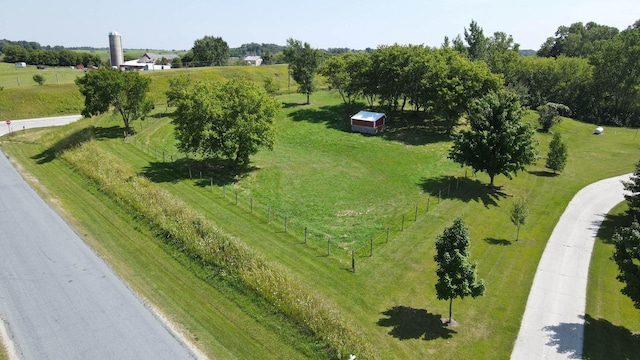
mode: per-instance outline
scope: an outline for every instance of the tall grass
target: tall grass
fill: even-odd
[[[315,295],[284,269],[267,262],[241,242],[225,234],[183,202],[136,173],[130,166],[99,148],[95,142],[91,141],[63,154],[63,158],[70,162],[79,172],[95,181],[105,193],[115,198],[138,216],[146,220],[166,241],[206,266],[213,266],[222,273],[239,279],[290,317],[295,322],[314,333],[317,337],[326,343],[334,355],[341,358],[350,353],[356,353],[366,359],[377,358],[377,354],[367,341],[335,307],[323,299]]]

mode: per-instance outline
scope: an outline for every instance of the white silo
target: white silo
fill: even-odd
[[[109,33],[110,62],[111,66],[118,68],[124,63],[124,59],[121,34],[115,31]]]

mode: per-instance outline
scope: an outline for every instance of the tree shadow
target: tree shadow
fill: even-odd
[[[289,116],[292,120],[297,122],[302,121],[306,121],[312,123],[325,124],[326,127],[343,131],[350,132],[350,119],[351,113],[349,105],[343,103],[338,105],[324,106],[317,108],[301,108],[290,113]]]
[[[578,323],[562,323],[552,326],[547,326],[542,329],[547,333],[548,339],[547,346],[555,347],[557,353],[565,355],[566,358],[573,359],[582,359],[581,355],[583,347],[583,338],[584,324]]]
[[[109,127],[93,127],[94,136],[96,140],[109,139],[124,138],[124,126],[117,126],[116,125]],[[132,129],[130,135],[135,134]]]
[[[419,309],[403,306],[395,306],[390,309],[383,312],[386,317],[378,320],[377,325],[384,327],[390,327],[389,335],[401,340],[416,339],[433,340],[441,338],[446,339],[450,338],[457,332],[446,326],[442,322],[440,315],[433,314],[424,309]]]
[[[605,319],[595,319],[586,313],[585,319],[583,359],[640,359],[640,333],[633,333],[628,329],[622,326],[615,325]]]
[[[282,104],[284,109],[290,108],[307,105],[306,103],[301,103],[287,102],[283,102]]]
[[[158,183],[175,183],[181,180],[192,178],[197,179],[196,184],[201,187],[212,186],[210,185],[222,186],[232,184],[257,169],[256,167],[238,168],[233,161],[224,159],[194,159],[183,158],[170,162],[152,162],[142,169],[141,174],[153,182]]]
[[[457,179],[449,176],[440,176],[433,178],[423,178],[419,184],[424,192],[436,197],[447,198],[454,198],[462,201],[466,203],[473,201],[482,203],[485,207],[494,206],[498,206],[498,201],[509,196],[500,190],[490,188],[488,185],[483,183],[476,179],[466,178],[461,178]]]
[[[555,173],[550,171],[527,171],[527,173],[528,173],[535,176],[544,177],[555,177],[559,176],[559,173]]]
[[[512,245],[512,241],[504,239],[486,238],[485,237],[484,241],[491,245],[496,245],[507,246]]]
[[[627,213],[621,213],[619,214],[607,214],[606,216],[600,225],[597,235],[597,237],[607,244],[613,244],[612,239],[614,234],[621,228],[630,226],[633,220],[633,216]]]

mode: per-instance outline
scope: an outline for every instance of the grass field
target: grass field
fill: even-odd
[[[553,177],[543,169],[544,159],[512,180],[498,177],[496,183],[503,186],[502,194],[486,191],[487,176],[464,177],[465,170],[445,159],[450,144],[435,124],[399,115],[389,119],[390,131],[379,137],[349,133],[346,120],[353,110],[344,108],[336,94],[320,92],[311,96],[312,105],[302,105],[302,95],[281,95],[285,107],[277,119],[278,139],[273,152],[261,152],[253,158],[253,170],[234,178],[195,162],[178,161],[179,167],[163,162],[153,149],[171,153],[175,150],[169,119],[160,115],[134,125],[139,132],[130,143],[104,138],[99,145],[126,160],[154,182],[184,200],[225,230],[272,260],[291,270],[302,282],[313,285],[316,292],[339,306],[376,345],[384,358],[508,358],[517,333],[537,263],[557,219],[576,190],[599,179],[630,172],[636,164],[640,142],[633,129],[607,129],[603,136],[592,136],[593,125],[566,120],[555,128],[568,143],[569,161],[563,174]],[[435,281],[434,240],[455,216],[463,216],[472,233],[472,258],[478,261],[479,276],[487,282],[487,294],[479,299],[454,300],[453,315],[461,325],[454,328],[442,328],[439,318],[448,312],[447,301],[437,301],[433,287]],[[59,159],[40,165],[29,158],[47,148],[30,132],[16,136],[17,143],[3,141],[3,148],[46,185],[59,202],[66,205],[75,218],[87,211],[74,200],[81,188],[91,194],[91,186],[76,178]],[[519,242],[515,242],[515,227],[510,223],[508,211],[513,196],[526,197],[531,212],[527,224],[521,229]],[[123,271],[137,289],[141,285],[134,279],[148,271],[123,249],[112,249],[106,259],[134,268]],[[96,248],[106,241],[94,227],[109,222],[86,218],[83,232]],[[119,119],[107,116],[88,122],[114,134],[122,133]],[[102,204],[100,214],[118,214],[117,208],[106,199],[87,195],[86,201]],[[216,343],[217,332],[204,325],[197,334],[198,343]],[[620,324],[613,318],[588,310],[592,318],[603,319],[632,332],[638,330],[633,323]],[[542,156],[546,155],[550,134],[538,134]],[[355,274],[351,272],[349,249],[359,248]],[[77,182],[73,191],[60,190],[62,180]],[[154,78],[154,91],[161,91],[167,80]],[[377,240],[373,256],[369,257],[367,245],[372,237]],[[291,228],[285,233],[279,217],[288,216]],[[179,324],[189,323],[180,312],[171,313]],[[306,245],[303,239],[304,226],[314,235]],[[387,225],[392,228],[390,242],[382,241]],[[331,256],[326,255],[327,237],[333,241]],[[439,193],[455,183],[452,189],[437,203]],[[155,303],[155,289],[147,289],[144,293]],[[271,224],[267,224],[266,208],[274,215]],[[240,192],[240,204],[235,206],[234,191]],[[623,356],[632,357],[638,352],[627,352],[622,344]],[[407,223],[404,232],[399,225],[404,214]],[[206,350],[218,357],[214,345]],[[249,199],[254,200],[254,213],[250,211]],[[232,354],[243,350],[224,347]],[[414,222],[415,205],[421,210]],[[68,175],[52,176],[56,170]],[[212,72],[205,77],[214,78],[218,73]],[[192,164],[192,177],[188,172],[188,164]],[[528,120],[533,121],[536,115],[528,114]],[[125,228],[141,228],[120,223]],[[232,71],[251,71],[240,67]]]

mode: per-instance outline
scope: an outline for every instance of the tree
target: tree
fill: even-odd
[[[541,57],[557,57],[561,56],[576,57],[587,57],[600,50],[603,43],[615,37],[620,31],[616,28],[598,24],[594,22],[590,22],[584,25],[580,22],[569,25],[569,27],[565,26],[558,27],[554,37],[549,37],[537,52],[537,55]]]
[[[177,108],[174,114],[175,136],[180,150],[200,154],[207,157],[221,157],[233,160],[236,166],[245,167],[249,162],[249,156],[255,154],[261,146],[271,149],[275,140],[274,118],[281,105],[275,98],[271,97],[259,86],[248,80],[240,78],[229,80],[222,84],[198,81],[186,91],[178,90]]]
[[[449,314],[448,323],[452,322],[452,302],[454,298],[459,298],[463,299],[467,296],[477,297],[483,295],[485,291],[485,285],[484,281],[477,278],[476,263],[470,263],[469,258],[470,254],[469,252],[470,238],[468,229],[464,224],[462,218],[456,218],[451,227],[445,229],[436,242],[436,254],[433,259],[438,263],[438,268],[436,272],[438,279],[435,286],[437,298],[440,300],[449,300]]]
[[[229,58],[229,45],[220,37],[206,36],[201,39],[196,40],[192,49],[194,66],[221,66],[226,65]]]
[[[548,133],[551,127],[561,122],[562,121],[561,114],[566,115],[571,115],[571,110],[566,105],[555,103],[549,102],[544,105],[540,106],[536,109],[539,113],[539,117],[538,121],[541,126],[541,130]]]
[[[630,193],[624,195],[628,205],[630,213],[635,215],[640,214],[640,160],[636,165],[635,171],[631,177],[629,181],[623,181],[624,189]]]
[[[632,300],[636,308],[640,310],[640,224],[635,220],[630,227],[626,227],[615,233],[612,239],[615,245],[615,250],[613,258],[617,265],[619,270],[617,279],[625,285],[620,291]]]
[[[473,61],[480,60],[487,60],[488,40],[484,35],[483,29],[479,26],[475,20],[472,20],[468,31],[465,27],[464,33],[464,37],[467,44],[467,52],[469,59]]]
[[[119,113],[123,118],[125,129],[125,136],[130,135],[130,122],[146,116],[154,105],[147,97],[151,80],[150,78],[141,76],[138,72],[126,72],[116,69],[105,68],[87,72],[84,77],[75,79],[81,93],[85,98],[84,108],[82,112],[82,116],[89,117],[107,112],[112,106],[115,113]]]
[[[44,76],[40,74],[34,74],[33,76],[33,80],[40,85],[43,85],[45,81],[46,80]]]
[[[521,198],[516,198],[513,202],[510,211],[510,218],[512,222],[517,228],[516,241],[520,240],[519,239],[519,233],[521,226],[526,224],[526,221],[528,216],[528,212],[527,205],[525,200]]]
[[[345,104],[353,104],[359,96],[364,93],[363,79],[370,63],[370,55],[363,52],[354,53],[354,51],[334,56],[325,60],[318,69],[318,73],[326,77],[329,81],[331,87],[337,90],[341,96]]]
[[[549,145],[549,150],[545,166],[549,169],[553,170],[554,174],[564,169],[568,156],[566,143],[563,142],[560,133],[555,133],[552,140]]]
[[[537,144],[532,127],[528,124],[521,122],[523,111],[515,94],[505,91],[486,94],[483,98],[473,101],[468,116],[470,128],[454,134],[452,147],[449,152],[448,158],[462,165],[472,166],[476,171],[486,172],[490,178],[490,187],[494,189],[494,179],[496,175],[502,174],[511,179],[514,174],[537,161]]]
[[[318,50],[312,49],[308,43],[303,44],[298,40],[291,38],[287,40],[287,46],[283,52],[286,61],[289,65],[289,72],[298,85],[298,92],[307,96],[307,104],[310,104],[310,95],[315,89],[314,77],[317,69],[320,63],[320,56]]]

